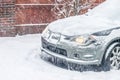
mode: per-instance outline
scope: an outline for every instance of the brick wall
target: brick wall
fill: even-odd
[[[16,2],[16,16],[15,14],[16,18],[16,23],[17,25],[15,26],[17,30],[18,34],[22,35],[25,34],[40,33],[41,33],[43,29],[47,26],[47,24],[53,21],[54,19],[55,21],[55,18],[52,11],[51,10],[53,7],[54,6],[50,4],[53,4],[54,1],[52,0],[20,0],[22,1],[18,0]]]
[[[24,4],[22,3],[27,4],[50,4],[54,3],[54,0],[16,0],[16,3],[19,4]]]
[[[15,7],[15,1],[13,0],[0,0],[0,35],[1,37],[6,36],[15,36],[16,34],[16,28],[14,26],[15,22],[14,24],[15,20],[14,21],[15,17],[14,19]]]
[[[20,4],[16,5],[16,25],[17,23],[16,27],[18,31],[19,34],[27,34],[31,33],[29,34],[35,33],[42,32],[42,31],[46,26],[46,25],[51,22],[56,18],[52,15],[51,8],[54,6],[49,5],[45,6],[47,5],[30,5],[32,4],[28,5],[30,4],[26,5],[18,5]],[[35,32],[36,28],[38,30],[40,30]],[[31,30],[28,30],[29,29]]]

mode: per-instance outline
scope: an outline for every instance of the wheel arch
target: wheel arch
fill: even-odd
[[[103,58],[104,59],[106,60],[109,55],[109,52],[108,51],[114,47],[114,45],[118,44],[119,42],[120,44],[120,37],[118,37],[113,39],[109,42],[108,42],[107,46],[105,48]]]

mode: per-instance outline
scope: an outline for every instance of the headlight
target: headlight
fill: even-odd
[[[84,44],[86,41],[85,37],[81,36],[76,38],[75,37],[75,42],[79,43],[80,44]]]
[[[79,37],[78,37],[74,40],[78,43],[83,44],[85,42],[85,38],[81,36]]]
[[[92,43],[96,42],[97,40],[96,41],[95,36],[91,35],[85,35],[81,36],[78,36],[73,39],[73,41],[81,45],[90,45]]]

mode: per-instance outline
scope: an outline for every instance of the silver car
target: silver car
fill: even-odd
[[[87,13],[83,15],[77,16],[73,16],[68,18],[62,19],[55,21],[48,25],[46,29],[43,31],[41,40],[42,44],[41,51],[41,57],[45,59],[49,59],[50,61],[54,63],[58,62],[67,64],[67,67],[69,63],[77,64],[86,66],[91,65],[95,65],[99,66],[103,65],[109,69],[119,69],[120,67],[120,18],[119,13],[120,15],[120,9],[119,4],[120,6],[120,1],[118,0],[108,0],[103,3]]]

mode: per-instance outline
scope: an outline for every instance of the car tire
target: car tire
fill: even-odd
[[[120,43],[119,42],[115,42],[117,43],[114,43],[108,47],[106,52],[104,58],[104,60],[102,62],[102,66],[104,71],[112,70],[110,69],[116,70],[120,69]],[[106,57],[107,55],[107,58],[105,58]]]

